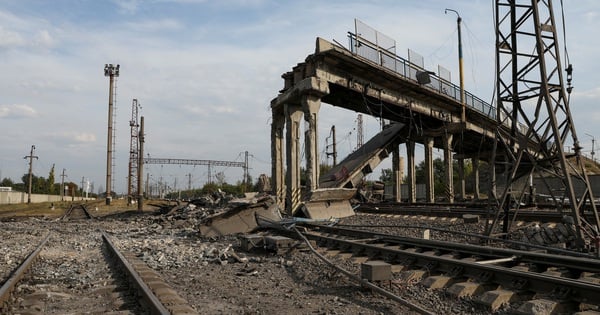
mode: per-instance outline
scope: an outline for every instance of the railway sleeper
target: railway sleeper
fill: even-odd
[[[488,290],[484,292],[475,299],[476,302],[483,305],[489,307],[492,312],[496,312],[502,307],[509,304],[517,302],[530,300],[533,296],[533,293],[526,291],[513,290],[502,288],[498,288],[493,290]],[[542,313],[545,314],[551,314],[549,313]]]

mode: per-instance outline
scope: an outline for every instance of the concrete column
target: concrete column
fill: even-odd
[[[433,146],[434,140],[431,136],[425,139],[424,147],[426,180],[426,202],[431,203],[435,201],[434,181],[433,166]]]
[[[312,191],[318,188],[319,180],[319,172],[318,141],[318,132],[317,134],[318,127],[317,123],[318,113],[321,104],[320,97],[310,94],[302,95],[302,107],[304,114],[305,121],[308,122],[308,130],[306,131],[305,144],[305,153],[307,158],[306,163],[306,167],[308,175],[306,186],[309,191]]]
[[[462,200],[466,200],[466,191],[465,170],[465,164],[464,157],[463,159],[462,157],[458,159],[458,173],[459,181],[460,197]]]
[[[286,184],[285,205],[286,213],[291,216],[298,205],[300,201],[301,194],[300,171],[300,125],[303,114],[301,108],[301,106],[292,104],[285,104],[286,116]]]
[[[401,202],[401,194],[402,172],[403,166],[401,162],[400,152],[399,145],[394,145],[392,155],[392,162],[394,182],[393,190],[394,202]]]
[[[416,203],[416,180],[415,157],[415,142],[413,141],[406,142],[407,154],[407,169],[408,199],[408,203]]]
[[[479,159],[475,158],[471,159],[473,171],[473,182],[474,198],[475,200],[479,200],[480,196],[479,177]]]
[[[271,157],[272,163],[271,178],[272,192],[276,197],[276,203],[281,208],[285,208],[285,183],[283,159],[283,129],[285,125],[285,118],[284,111],[280,109],[273,109],[272,112],[271,137]]]
[[[444,138],[444,159],[445,169],[444,173],[445,181],[445,190],[446,200],[450,203],[454,203],[453,175],[453,167],[452,148],[452,144],[453,134],[447,134]]]

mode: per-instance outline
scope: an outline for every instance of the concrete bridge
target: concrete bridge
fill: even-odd
[[[415,202],[415,143],[424,143],[427,169],[427,202],[434,202],[433,179],[433,148],[443,148],[446,168],[446,195],[449,202],[454,202],[452,177],[453,171],[453,156],[459,160],[459,175],[467,157],[472,160],[476,184],[478,180],[478,160],[489,160],[498,126],[495,108],[466,91],[464,106],[460,100],[460,88],[411,62],[365,42],[356,42],[356,37],[351,37],[354,42],[352,51],[318,37],[314,54],[308,56],[304,62],[295,66],[293,70],[282,75],[284,86],[280,93],[271,103],[273,119],[272,128],[272,183],[279,201],[292,214],[302,198],[300,187],[300,128],[303,118],[308,124],[305,142],[308,177],[306,188],[310,193],[319,189],[319,168],[317,124],[321,102],[342,108],[403,124],[392,144],[383,149],[392,153],[394,158],[393,167],[398,179],[400,175],[399,156],[399,145],[405,143],[407,151],[409,202]],[[395,199],[400,200],[400,185],[396,185]],[[475,185],[474,197],[479,196],[479,185]],[[463,184],[459,196],[466,196]],[[285,144],[285,166],[283,160]]]

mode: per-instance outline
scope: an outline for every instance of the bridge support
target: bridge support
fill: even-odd
[[[466,192],[465,171],[465,164],[464,157],[463,159],[462,157],[458,159],[458,175],[460,194],[460,199],[464,201],[465,199],[466,201]]]
[[[433,164],[433,149],[434,139],[431,137],[427,137],[424,142],[425,146],[424,147],[425,152],[424,153],[426,177],[426,202],[430,203],[434,203],[435,199],[434,183]]]
[[[407,173],[408,195],[408,203],[416,203],[416,184],[415,153],[415,141],[406,141],[407,157]]]
[[[285,103],[286,119],[286,163],[287,167],[286,172],[286,182],[285,205],[286,213],[291,216],[294,210],[299,204],[301,196],[300,169],[300,125],[303,114],[301,106],[295,104]]]
[[[443,139],[444,159],[445,168],[444,172],[445,182],[445,191],[446,199],[449,203],[453,203],[454,201],[453,173],[453,164],[452,153],[451,148],[452,150],[452,146],[453,134],[446,134]]]
[[[473,190],[474,196],[473,196],[475,200],[479,200],[480,198],[480,192],[479,181],[480,183],[479,174],[479,159],[475,158],[471,158],[472,163],[473,183]]]
[[[271,138],[271,153],[272,165],[271,173],[272,193],[275,194],[277,204],[279,208],[285,208],[285,182],[283,162],[283,131],[285,124],[285,117],[284,112],[281,107],[277,108],[273,108],[272,111]]]
[[[394,184],[393,193],[395,202],[401,202],[401,189],[402,179],[403,161],[400,155],[400,151],[399,144],[395,144],[392,154],[392,162],[394,178]]]
[[[320,97],[310,94],[302,95],[302,108],[304,112],[305,121],[308,122],[308,129],[305,135],[305,151],[307,159],[306,163],[306,167],[308,175],[306,186],[309,191],[313,191],[318,188],[319,176],[318,140],[317,129],[318,128],[317,121],[318,113],[321,104]]]

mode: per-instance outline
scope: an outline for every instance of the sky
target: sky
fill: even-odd
[[[104,64],[120,64],[116,98],[114,192],[126,193],[130,138],[131,103],[134,98],[142,105],[139,114],[145,118],[145,153],[151,157],[243,162],[245,150],[249,153],[250,175],[256,179],[262,173],[270,175],[270,102],[283,86],[282,75],[314,52],[317,37],[347,45],[347,32],[353,31],[355,18],[396,40],[397,54],[407,59],[408,48],[424,56],[426,68],[436,70],[438,64],[451,71],[453,83],[458,83],[457,31],[455,13],[444,14],[445,7],[455,10],[462,16],[465,84],[467,90],[490,103],[494,92],[494,38],[493,1],[474,0],[432,1],[414,0],[330,0],[326,1],[234,0],[211,1],[207,0],[1,0],[0,8],[0,177],[19,182],[28,169],[27,156],[34,144],[33,174],[46,177],[54,164],[57,183],[64,168],[67,182],[90,181],[96,193],[105,187],[109,80],[103,73]],[[600,139],[600,112],[596,108],[600,93],[599,73],[600,37],[592,35],[600,26],[600,2],[593,0],[567,1],[565,7],[566,48],[574,68],[571,110],[584,154],[591,154],[592,140]],[[356,113],[322,104],[319,120],[320,152],[325,152],[326,138],[332,125],[336,125],[339,160],[356,147]],[[191,187],[200,188],[209,179],[207,166],[147,165],[151,184],[162,180],[174,189],[187,188],[191,177]],[[234,184],[243,178],[242,168],[214,168],[212,173],[223,172],[226,182]],[[364,141],[379,131],[379,120],[364,116]],[[560,18],[560,1],[554,1],[556,18]],[[443,152],[436,150],[436,157],[441,157]],[[330,162],[322,154],[321,162]],[[372,176],[379,177],[377,169]]]

